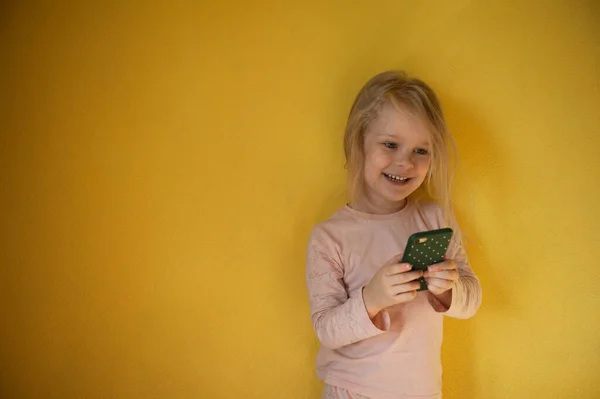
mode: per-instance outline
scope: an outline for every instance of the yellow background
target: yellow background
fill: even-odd
[[[596,1],[404,1],[370,2],[132,2],[3,2],[0,7],[2,99],[1,116],[1,260],[0,397],[9,398],[319,398],[321,386],[313,371],[318,344],[312,332],[304,280],[304,250],[310,227],[344,203],[344,175],[341,142],[345,118],[356,92],[369,77],[385,68],[402,68],[425,79],[439,92],[462,157],[456,192],[457,209],[468,237],[472,264],[482,281],[485,302],[476,318],[466,321],[448,320],[443,357],[445,398],[600,398],[599,190],[600,178],[600,3]]]

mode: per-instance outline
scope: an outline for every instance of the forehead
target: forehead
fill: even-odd
[[[431,135],[426,123],[418,116],[403,109],[399,109],[395,106],[391,104],[385,104],[380,111],[376,119],[372,122],[367,130],[367,136],[376,137],[387,137],[397,139],[408,140],[416,143],[425,145],[429,143]]]

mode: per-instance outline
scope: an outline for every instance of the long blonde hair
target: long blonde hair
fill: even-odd
[[[370,79],[359,92],[350,110],[344,137],[344,148],[348,173],[348,182],[349,196],[351,200],[364,193],[364,145],[365,135],[370,125],[376,118],[384,105],[391,104],[402,110],[418,117],[424,121],[430,132],[431,162],[424,184],[410,196],[412,201],[434,201],[440,206],[445,222],[451,227],[456,228],[457,226],[452,204],[451,193],[452,181],[457,158],[456,146],[446,124],[441,105],[434,91],[424,82],[408,75],[402,71],[393,70],[380,73]]]

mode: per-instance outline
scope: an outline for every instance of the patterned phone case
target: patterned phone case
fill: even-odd
[[[429,266],[443,261],[453,234],[453,230],[449,228],[427,231],[412,234],[408,240],[401,262],[410,264],[413,266],[412,270],[421,270],[426,271]],[[427,290],[427,283],[423,277],[419,279],[421,285],[418,291]]]

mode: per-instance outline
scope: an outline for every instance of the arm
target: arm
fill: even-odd
[[[431,286],[428,295],[429,303],[435,311],[446,314],[448,316],[461,319],[472,317],[480,307],[482,294],[479,280],[472,270],[465,250],[463,246],[461,230],[456,222],[453,226],[455,232],[445,258],[453,262],[451,269],[456,272],[447,273],[443,271],[433,272],[429,271],[424,274],[428,282],[433,278],[451,279],[450,289],[436,289],[440,287]],[[424,207],[423,219],[432,221],[430,228],[438,228],[448,225],[438,204],[430,203]],[[448,264],[445,260],[442,264],[430,267],[430,269],[440,266],[447,269]],[[432,281],[443,286],[444,282]]]
[[[311,318],[314,330],[320,342],[327,348],[336,349],[383,333],[389,328],[390,322],[389,316],[385,310],[381,311],[371,320],[365,307],[361,288],[349,293],[347,292],[343,279],[343,266],[333,258],[332,244],[328,238],[324,236],[311,235],[307,252],[306,279],[311,310]]]
[[[472,317],[480,307],[482,294],[479,280],[472,270],[463,246],[457,243],[449,255],[449,258],[454,260],[459,276],[452,288],[438,295],[429,292],[429,302],[434,310],[455,318],[464,319]]]

